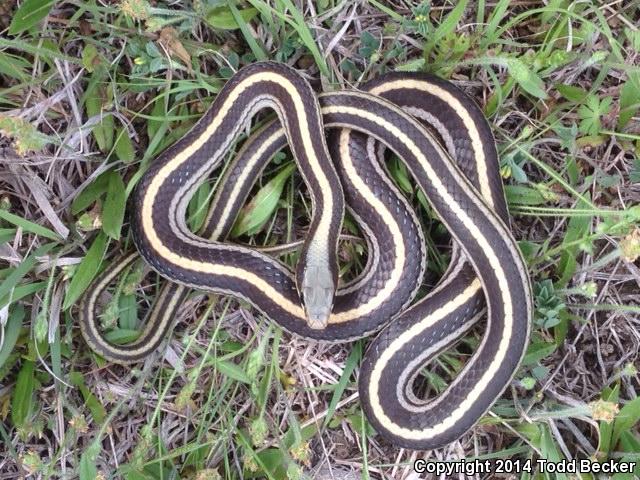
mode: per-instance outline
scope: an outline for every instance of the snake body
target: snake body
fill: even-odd
[[[264,61],[241,69],[223,88],[209,110],[190,132],[155,160],[136,188],[131,224],[137,249],[146,262],[173,283],[164,287],[138,340],[120,347],[107,342],[96,326],[98,298],[107,285],[137,258],[134,253],[101,275],[82,300],[80,325],[86,340],[96,352],[118,363],[141,361],[163,341],[188,287],[232,295],[246,300],[290,332],[317,340],[346,341],[367,336],[383,328],[364,355],[359,380],[360,397],[366,414],[376,430],[397,445],[425,450],[451,443],[471,428],[509,384],[526,349],[532,313],[529,278],[509,227],[494,141],[487,123],[478,107],[451,83],[424,74],[388,74],[364,85],[361,91],[347,91],[315,95],[304,79],[284,65]],[[254,182],[271,157],[288,143],[310,193],[313,214],[295,273],[266,253],[224,241]],[[425,269],[425,248],[419,222],[411,207],[389,179],[380,159],[386,147],[401,160],[454,240],[454,256],[439,286],[412,305]],[[486,312],[486,333],[476,352],[448,388],[434,400],[418,399],[411,386],[425,364],[470,328]],[[272,107],[278,118],[248,139],[229,166],[199,236],[189,231],[185,221],[186,204],[197,188],[221,162],[229,146],[258,110]],[[365,273],[353,283],[338,290],[336,249],[345,205],[359,224],[370,249]],[[327,146],[324,129],[331,129]]]

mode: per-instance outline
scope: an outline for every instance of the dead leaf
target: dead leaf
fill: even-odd
[[[191,73],[191,56],[182,44],[175,29],[171,27],[165,27],[160,31],[159,42],[166,50],[170,55],[175,56],[185,64]]]

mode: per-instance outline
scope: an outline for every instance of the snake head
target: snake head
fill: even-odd
[[[333,304],[333,300],[336,288],[334,276],[327,265],[307,265],[304,271],[302,280],[299,287],[302,297],[309,327],[313,329],[323,329],[327,326]]]

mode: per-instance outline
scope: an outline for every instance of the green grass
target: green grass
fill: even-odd
[[[634,2],[572,2],[560,0],[521,5],[506,1],[390,4],[376,0],[355,7],[349,2],[272,0],[175,2],[134,0],[120,2],[24,0],[0,6],[0,144],[3,154],[0,173],[0,479],[30,474],[37,478],[124,478],[128,480],[184,478],[307,478],[315,465],[355,466],[362,478],[402,478],[411,471],[412,453],[395,449],[377,437],[358,406],[356,375],[366,340],[351,345],[323,346],[286,335],[249,306],[223,297],[193,292],[186,301],[166,352],[132,368],[114,366],[92,354],[77,329],[77,300],[98,272],[133,248],[126,218],[127,198],[154,158],[188,130],[209,106],[224,83],[239,67],[263,58],[288,62],[329,90],[350,87],[389,70],[428,71],[456,82],[481,104],[496,136],[513,228],[533,279],[536,315],[530,347],[513,384],[479,425],[457,444],[437,452],[418,452],[418,458],[516,459],[640,459],[638,359],[640,201],[640,6]],[[280,154],[259,182],[233,233],[259,246],[298,239],[311,207],[288,154]],[[112,338],[131,338],[158,291],[162,281],[138,264],[115,288],[103,322],[110,325]],[[477,329],[424,372],[434,393],[442,390],[462,367],[483,333]],[[360,234],[348,221],[340,251],[345,276],[363,266],[363,244],[350,238]],[[201,187],[189,206],[189,224],[195,231],[204,219],[218,176]],[[402,168],[391,164],[392,175],[418,209],[425,203]],[[430,248],[430,279],[446,269],[447,255]],[[442,227],[422,209],[430,246],[442,236]],[[516,475],[523,479],[556,478],[535,470]],[[294,265],[295,252],[282,257]]]

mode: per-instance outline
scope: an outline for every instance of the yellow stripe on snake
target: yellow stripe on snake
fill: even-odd
[[[135,252],[102,274],[87,291],[81,302],[80,326],[87,343],[98,354],[117,363],[134,363],[157,349],[172,328],[175,313],[190,288],[231,295],[247,301],[287,331],[312,339],[334,342],[350,341],[378,333],[367,349],[359,372],[359,392],[365,414],[376,430],[398,446],[425,450],[449,444],[468,431],[487,411],[511,381],[527,346],[532,313],[529,277],[510,229],[493,136],[479,108],[451,83],[425,74],[388,73],[364,85],[360,91],[344,91],[316,95],[303,77],[285,65],[262,61],[244,68],[228,81],[202,119],[181,139],[154,160],[136,188],[132,202],[131,222],[137,251],[154,270],[171,281],[162,290],[137,341],[118,346],[106,340],[96,324],[100,294],[139,256]],[[312,215],[295,272],[265,252],[225,241],[254,183],[272,157],[288,144],[311,197]],[[386,148],[400,159],[455,242],[450,266],[437,287],[414,303],[426,265],[425,241],[417,215],[392,182],[381,159]],[[482,342],[452,383],[433,400],[419,399],[411,387],[426,363],[467,332],[484,314],[488,317]],[[273,109],[278,117],[247,139],[227,169],[202,229],[197,235],[190,231],[185,220],[187,204],[197,188],[219,167],[230,146],[256,113],[265,108]],[[337,249],[345,207],[360,226],[369,248],[366,269],[353,283],[339,287]]]

